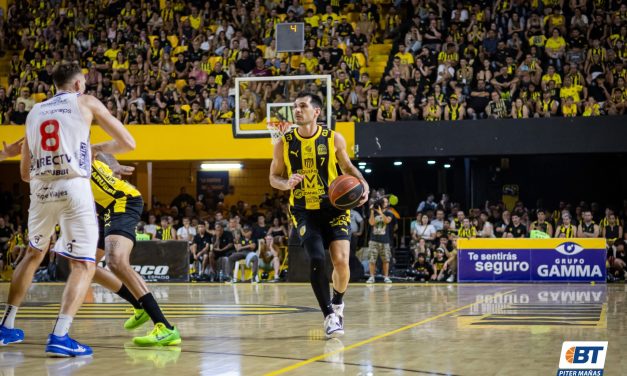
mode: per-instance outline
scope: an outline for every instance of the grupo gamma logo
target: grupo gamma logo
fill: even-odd
[[[602,376],[605,362],[608,345],[608,341],[568,341],[563,343],[557,376]]]
[[[583,247],[575,243],[571,242],[565,242],[556,247],[555,250],[560,253],[569,256],[575,255],[583,251],[584,249]]]

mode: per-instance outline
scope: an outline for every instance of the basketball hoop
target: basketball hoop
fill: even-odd
[[[267,126],[270,133],[272,145],[278,143],[281,138],[291,129],[292,124],[286,121],[268,121]]]

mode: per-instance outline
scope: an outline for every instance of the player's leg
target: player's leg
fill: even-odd
[[[59,209],[59,202],[39,202],[36,195],[32,195],[29,211],[28,226],[30,230],[30,241],[24,257],[13,273],[6,308],[0,326],[0,345],[21,342],[24,338],[23,331],[14,327],[14,323],[17,312],[32,282],[34,274],[41,263],[50,245],[50,239],[53,234]],[[31,191],[38,189],[38,182],[31,182]]]
[[[32,282],[34,274],[44,258],[46,253],[29,246],[24,257],[15,270],[11,282],[5,311],[0,324],[0,346],[21,342],[23,341],[24,335],[23,331],[14,327],[15,323],[15,319],[19,308]]]
[[[74,317],[82,304],[89,289],[96,269],[96,253],[98,245],[98,226],[93,197],[89,180],[81,178],[77,178],[66,181],[58,182],[58,189],[66,191],[68,198],[60,212],[59,223],[63,236],[56,242],[53,252],[68,259],[70,267],[70,273],[67,279],[61,303],[61,308],[52,333],[48,337],[46,352],[49,356],[62,357],[73,357],[90,356],[94,353],[89,346],[80,343],[71,338],[68,333]]]
[[[331,299],[329,287],[329,280],[327,275],[326,266],[325,244],[323,239],[322,226],[324,222],[324,218],[319,218],[319,213],[312,215],[305,211],[300,211],[294,210],[293,212],[296,222],[296,227],[306,252],[308,253],[310,261],[310,282],[315,295],[324,317],[325,336],[332,338],[343,334],[343,330],[340,318],[334,311],[331,304]]]
[[[142,346],[163,345],[175,345],[181,342],[180,335],[177,329],[171,325],[165,317],[152,293],[151,293],[142,277],[131,268],[130,263],[130,254],[134,245],[132,240],[128,236],[118,235],[108,235],[105,240],[105,248],[107,264],[111,270],[124,284],[137,299],[143,309],[156,326],[149,335],[142,337],[137,337],[133,339],[134,343]],[[146,321],[142,320],[141,324],[128,323],[124,326],[137,327]],[[140,316],[136,315],[138,323],[140,320]]]
[[[350,278],[349,256],[350,254],[350,242],[347,240],[336,240],[331,242],[330,247],[330,253],[334,269],[332,276],[333,292],[332,305],[339,305],[343,304],[342,298],[347,289]]]
[[[133,315],[126,321],[124,326],[128,331],[146,322],[150,319],[141,306],[138,300],[133,295],[129,289],[110,271],[101,267],[97,267],[93,280],[96,283],[116,294],[131,304],[134,309]],[[104,238],[101,243],[99,238],[99,244],[96,256],[97,261],[102,259],[105,255],[104,246]]]
[[[70,271],[63,294],[62,299],[60,313],[54,327],[53,334],[57,339],[67,337],[71,325],[74,317],[80,308],[84,300],[88,290],[92,282],[96,267],[94,261],[81,261],[72,259],[68,259],[70,267]],[[84,346],[73,347],[69,353],[65,352],[61,347],[66,347],[61,344],[50,346],[50,343],[46,350],[46,352],[52,355],[69,356],[91,355],[91,348]],[[62,351],[58,352],[59,348]]]
[[[344,306],[343,297],[348,287],[350,276],[349,258],[350,254],[350,215],[348,211],[342,211],[330,209],[326,227],[323,231],[324,237],[330,241],[330,254],[334,270],[332,275],[333,295],[331,303],[334,311],[338,317],[343,330]]]

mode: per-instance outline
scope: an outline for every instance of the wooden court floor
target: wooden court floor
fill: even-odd
[[[142,335],[148,326],[131,334],[121,327],[129,309],[120,299],[95,285],[74,323],[71,332],[75,338],[92,346],[95,356],[90,360],[57,360],[44,357],[44,344],[54,322],[63,284],[37,284],[32,287],[27,297],[27,303],[18,314],[17,326],[25,330],[25,343],[0,348],[0,375],[246,375],[508,375],[556,375],[562,341],[567,340],[609,340],[609,345],[605,369],[605,375],[625,375],[624,349],[627,345],[627,284],[597,285],[441,284],[435,285],[398,284],[369,286],[362,284],[352,285],[346,296],[345,324],[346,334],[341,340],[323,340],[322,320],[309,286],[305,284],[216,285],[198,284],[152,284],[151,288],[163,306],[165,313],[180,329],[183,339],[181,347],[150,349],[132,347],[132,335]],[[5,302],[9,285],[0,283],[0,301]]]

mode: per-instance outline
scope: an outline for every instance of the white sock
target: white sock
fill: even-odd
[[[68,315],[60,314],[59,315],[55,324],[53,334],[57,336],[65,336],[68,332],[72,323],[73,319],[73,317]]]
[[[17,306],[9,305],[7,305],[6,309],[1,322],[0,321],[0,325],[4,326],[9,329],[13,329],[14,327],[14,323],[18,308]]]

